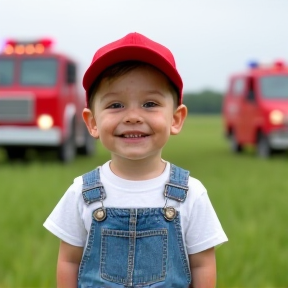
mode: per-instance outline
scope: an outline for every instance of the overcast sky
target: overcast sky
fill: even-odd
[[[81,66],[80,75],[82,79],[84,70],[89,65],[96,49],[107,43],[124,36],[130,32],[138,32],[168,47],[174,54],[178,69],[184,81],[184,91],[198,91],[204,89],[215,89],[223,91],[226,87],[228,78],[231,73],[245,69],[250,59],[265,63],[272,62],[277,59],[288,60],[288,0],[101,0],[0,0],[0,42],[8,38],[31,39],[39,37],[52,37],[55,42],[55,51],[67,53],[75,58]]]

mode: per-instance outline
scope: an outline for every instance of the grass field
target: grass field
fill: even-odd
[[[190,116],[187,121],[180,135],[172,137],[164,150],[163,158],[190,170],[192,175],[201,180],[207,189],[211,200],[229,240],[226,244],[217,249],[218,288],[262,288],[275,287],[288,288],[288,211],[287,207],[288,191],[288,154],[276,155],[271,160],[262,160],[257,158],[251,148],[242,155],[232,155],[223,136],[220,116]],[[59,240],[43,228],[42,224],[67,188],[75,177],[101,164],[108,159],[109,155],[98,142],[97,146],[98,152],[93,158],[78,157],[71,165],[64,166],[57,162],[53,155],[47,155],[46,159],[35,159],[27,163],[10,163],[6,161],[4,153],[0,150],[0,284],[0,288],[41,287],[55,287],[55,268]]]

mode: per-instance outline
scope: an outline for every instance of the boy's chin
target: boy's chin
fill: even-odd
[[[137,153],[133,152],[135,153],[128,153],[125,155],[116,155],[112,156],[112,161],[114,157],[115,161],[117,158],[122,161],[128,161],[126,162],[133,161],[146,161],[157,160],[157,159],[161,160],[161,153],[154,154],[154,155],[149,154]]]

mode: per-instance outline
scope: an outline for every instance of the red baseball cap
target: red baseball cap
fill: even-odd
[[[123,61],[134,60],[142,61],[154,66],[167,76],[174,84],[178,88],[179,94],[179,104],[181,104],[183,96],[182,94],[183,84],[181,77],[176,68],[176,64],[173,55],[169,49],[162,45],[138,33],[128,33],[125,37],[119,39],[104,46],[97,50],[94,56],[91,64],[86,71],[83,78],[83,86],[86,91],[86,99],[88,104],[88,94],[92,85],[101,72],[110,66]]]

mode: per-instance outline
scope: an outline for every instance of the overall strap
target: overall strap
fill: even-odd
[[[104,188],[104,187],[100,180],[100,172],[99,168],[97,168],[87,173],[82,176],[83,180],[82,189],[82,195],[85,202],[88,205],[96,201],[102,201],[106,198],[106,194]]]
[[[169,182],[165,184],[164,196],[171,199],[181,202],[184,202],[186,198],[188,190],[189,190],[188,184],[189,178],[189,171],[171,164]]]

